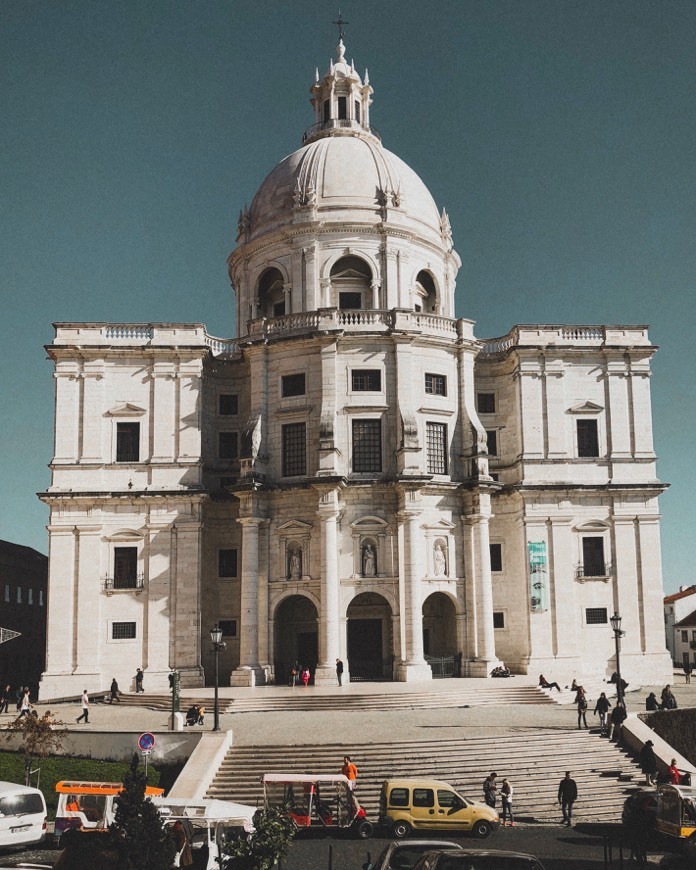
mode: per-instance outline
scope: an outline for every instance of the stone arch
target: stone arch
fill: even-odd
[[[368,309],[373,307],[373,283],[375,279],[375,271],[365,256],[348,253],[343,253],[329,268],[330,291],[331,305],[342,310]]]
[[[428,269],[422,269],[417,273],[414,285],[414,306],[415,310],[433,314],[439,313],[439,300],[440,296],[434,275]]]
[[[459,652],[457,638],[457,599],[452,595],[443,591],[432,592],[424,601],[422,606],[423,622],[424,654],[428,657],[457,657]]]
[[[347,622],[347,654],[351,681],[360,680],[392,680],[394,659],[393,652],[393,612],[390,603],[381,593],[372,591],[363,591],[352,599],[346,610]]]
[[[281,269],[274,265],[263,270],[258,278],[256,288],[256,296],[258,300],[258,316],[270,318],[286,314],[286,298],[285,293],[286,279]]]
[[[291,593],[283,596],[276,602],[274,613],[274,670],[277,684],[287,682],[291,667],[296,661],[309,667],[312,678],[318,661],[318,603],[308,595]]]

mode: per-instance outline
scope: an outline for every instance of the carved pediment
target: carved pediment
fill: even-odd
[[[123,528],[125,529],[120,529],[109,535],[104,537],[106,541],[132,541],[144,539],[144,532],[139,530]]]
[[[364,516],[350,524],[352,529],[361,530],[381,528],[383,529],[387,528],[389,524],[384,520],[375,516]]]
[[[568,413],[575,414],[597,414],[603,411],[604,407],[587,400],[586,402],[576,405],[568,409]]]
[[[118,404],[106,412],[106,416],[117,416],[121,417],[134,416],[141,416],[147,413],[146,409],[131,403],[126,402]]]
[[[610,529],[610,525],[604,521],[600,520],[591,520],[575,526],[575,530],[582,533],[601,533]]]
[[[425,529],[435,532],[439,532],[446,534],[450,532],[455,528],[455,524],[452,523],[446,520],[442,519],[435,523],[431,524],[424,524],[422,527]]]
[[[305,533],[311,531],[312,525],[298,520],[291,520],[277,527],[277,532],[292,533]]]

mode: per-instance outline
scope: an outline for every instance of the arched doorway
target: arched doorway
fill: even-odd
[[[278,606],[275,613],[275,657],[274,666],[276,683],[281,684],[287,682],[291,668],[295,662],[308,667],[313,678],[318,658],[317,607],[307,598],[300,595],[293,595],[283,600]]]
[[[415,301],[415,310],[427,313],[437,313],[437,293],[434,281],[432,276],[428,271],[422,270],[418,274],[416,280],[415,292],[416,296]]]
[[[360,258],[355,256],[344,256],[333,265],[330,273],[332,292],[338,308],[342,310],[362,309],[371,308],[371,289],[372,273],[368,264]]]
[[[277,268],[272,267],[265,270],[259,279],[257,293],[259,308],[259,316],[268,318],[286,315],[283,275]]]
[[[392,613],[390,605],[384,597],[376,593],[367,592],[358,595],[351,602],[347,611],[347,653],[351,681],[392,680],[393,674]]]
[[[457,629],[456,608],[451,598],[442,592],[434,592],[423,602],[423,636],[424,654],[432,669],[434,677],[460,676],[461,663],[457,640]]]

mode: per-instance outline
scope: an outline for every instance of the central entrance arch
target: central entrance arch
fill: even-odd
[[[295,662],[308,667],[313,678],[318,659],[318,612],[313,602],[301,595],[292,595],[280,602],[275,612],[275,659],[274,664],[276,683],[282,684],[288,681],[291,668]]]
[[[347,610],[347,653],[351,681],[370,681],[391,680],[393,676],[392,611],[385,597],[373,592],[365,592],[357,596],[351,602]]]
[[[461,674],[461,658],[458,650],[457,637],[457,620],[455,604],[449,596],[441,592],[435,592],[426,598],[423,604],[423,640],[425,657],[431,667],[434,677],[453,677]]]

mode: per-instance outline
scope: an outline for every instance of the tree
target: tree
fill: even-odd
[[[282,810],[273,807],[257,811],[254,816],[255,831],[250,836],[226,837],[223,849],[224,858],[222,864],[223,870],[270,870],[278,861],[286,856],[295,834],[294,825]]]
[[[138,755],[134,754],[131,761],[129,770],[124,779],[124,788],[115,801],[115,817],[110,829],[110,835],[113,845],[119,856],[119,870],[171,870],[176,850],[173,839],[166,829],[157,809],[151,801],[145,798],[146,779],[144,773],[139,768]]]
[[[45,759],[48,755],[60,751],[63,747],[67,731],[60,720],[55,719],[49,710],[40,717],[33,710],[29,715],[18,718],[12,725],[12,729],[6,736],[7,741],[12,740],[17,733],[22,737],[21,751],[25,759],[25,784],[29,787],[35,758]]]

